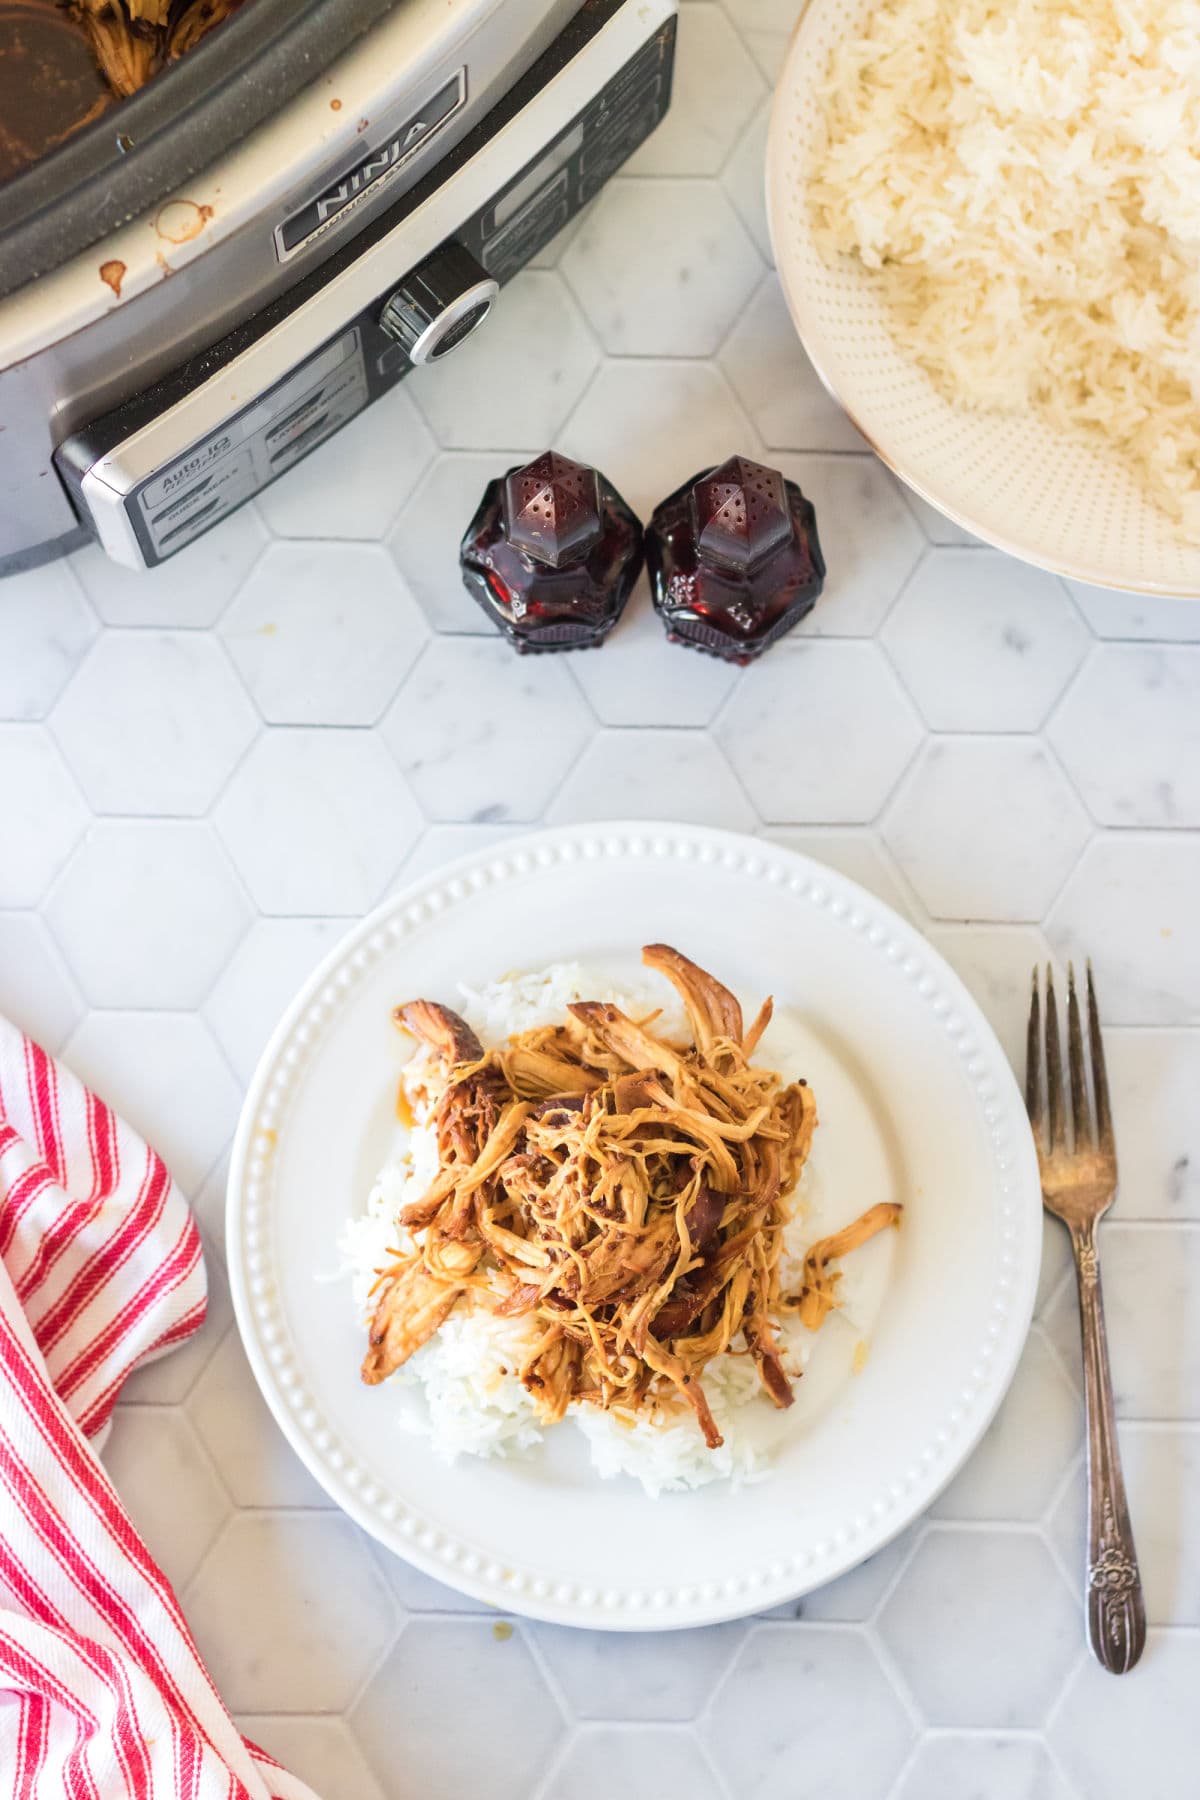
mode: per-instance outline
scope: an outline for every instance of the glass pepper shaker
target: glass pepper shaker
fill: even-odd
[[[548,450],[527,465],[516,467],[489,483],[460,547],[460,564],[464,585],[520,653],[592,647],[601,644],[620,617],[644,561],[642,524],[612,485],[596,470]]]
[[[737,456],[691,479],[656,507],[644,538],[654,603],[671,639],[743,665],[757,657],[810,611],[822,589],[826,569],[819,543],[814,509],[796,484],[774,470],[745,457]]]

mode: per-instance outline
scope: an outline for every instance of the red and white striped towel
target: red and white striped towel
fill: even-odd
[[[241,1736],[212,1685],[171,1588],[130,1521],[94,1453],[124,1379],[137,1365],[181,1342],[203,1323],[206,1279],[195,1221],[159,1158],[93,1094],[0,1018],[0,1800],[314,1800],[310,1790]]]

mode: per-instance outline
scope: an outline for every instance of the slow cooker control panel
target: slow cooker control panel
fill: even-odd
[[[601,25],[621,28],[634,51],[599,83],[580,73],[581,108],[539,135],[532,128],[548,77],[539,63],[438,170],[354,241],[238,332],[64,442],[55,459],[78,507],[111,557],[132,567],[155,565],[185,547],[313,450],[413,368],[449,353],[486,320],[501,286],[541,249],[652,131],[668,106],[675,34],[672,0],[610,0]],[[425,208],[451,220],[455,184],[478,195],[493,133],[496,147],[516,129],[535,152],[495,188],[426,254],[399,268],[383,291],[362,291],[373,259],[396,262]],[[261,374],[320,319],[330,327],[308,353],[287,359],[286,373],[264,385]],[[558,74],[579,69],[589,45],[560,54]],[[583,9],[581,30],[595,32],[600,6]]]

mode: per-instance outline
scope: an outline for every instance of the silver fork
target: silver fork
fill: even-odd
[[[1087,1008],[1094,1114],[1090,1103],[1081,1017],[1073,966],[1068,967],[1067,1039],[1072,1132],[1068,1146],[1059,1021],[1051,968],[1047,967],[1044,1034],[1037,967],[1034,971],[1027,1041],[1026,1101],[1037,1150],[1045,1208],[1067,1225],[1074,1254],[1082,1334],[1087,1428],[1087,1543],[1086,1587],[1088,1639],[1095,1656],[1111,1673],[1125,1673],[1137,1663],[1144,1647],[1146,1627],[1144,1600],[1129,1516],[1116,1431],[1096,1232],[1097,1223],[1112,1204],[1117,1184],[1117,1163],[1095,987],[1090,961],[1087,967]],[[1043,1037],[1045,1052],[1045,1106],[1041,1077]]]

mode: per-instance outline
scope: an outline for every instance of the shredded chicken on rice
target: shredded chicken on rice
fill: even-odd
[[[777,1322],[790,1308],[814,1331],[837,1304],[837,1271],[828,1266],[900,1216],[898,1204],[877,1204],[852,1225],[808,1250],[800,1292],[781,1291],[782,1235],[818,1117],[812,1093],[750,1060],[772,1014],[769,999],[747,1030],[736,998],[709,974],[666,945],[651,945],[642,960],[668,978],[683,998],[695,1042],[682,1050],[607,1002],[572,1003],[565,1023],[522,1033],[486,1053],[471,1028],[452,1011],[424,999],[396,1008],[396,1023],[426,1044],[440,1168],[427,1193],[398,1217],[415,1245],[379,1274],[362,1375],[371,1385],[387,1378],[433,1335],[457,1305],[481,1305],[504,1317],[528,1317],[535,1330],[518,1375],[547,1423],[556,1422],[575,1401],[600,1407],[658,1405],[676,1391],[693,1410],[710,1449],[722,1444],[700,1381],[707,1362],[727,1349],[753,1357],[766,1395],[780,1408],[793,1401],[792,1382],[776,1339]]]

